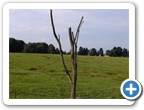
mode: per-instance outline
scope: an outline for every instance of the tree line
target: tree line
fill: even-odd
[[[43,42],[31,43],[29,42],[28,44],[26,43],[22,40],[18,40],[14,38],[9,38],[9,52],[16,52],[31,53],[41,53],[56,54],[60,54],[60,50],[53,45],[54,44],[49,44],[48,46],[48,44]],[[80,46],[78,51],[77,54],[79,55],[83,55],[98,56],[104,56],[103,48],[100,48],[98,51],[94,48],[91,49],[85,48],[81,46]],[[110,50],[106,50],[106,55],[108,56],[119,57],[123,56],[124,57],[129,57],[129,51],[126,49],[125,48],[123,49],[120,47],[114,47],[114,48]],[[66,51],[62,51],[64,55],[65,54],[70,54],[71,51],[67,52]]]
[[[120,56],[125,57],[129,57],[129,51],[125,48],[122,49],[121,47],[113,47],[113,49],[109,50],[106,51],[106,55],[116,57],[122,57]]]
[[[31,53],[45,53],[54,54],[58,54],[60,53],[58,48],[55,48],[53,44],[49,44],[49,46],[47,43],[41,42],[33,43],[29,42],[28,44],[26,43],[22,40],[18,40],[14,38],[9,38],[9,52],[16,52]],[[63,51],[63,54],[66,54],[66,51]]]

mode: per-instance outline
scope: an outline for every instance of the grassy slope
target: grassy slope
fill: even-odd
[[[23,98],[32,99],[30,98],[39,99],[44,99],[42,98],[49,99],[70,98],[70,95],[71,89],[69,81],[66,75],[61,62],[60,55],[42,54],[38,54],[16,53],[10,53],[9,68],[9,84],[10,94],[9,98],[20,98],[25,99]],[[120,92],[120,86],[123,81],[129,77],[129,60],[128,58],[116,57],[106,57],[86,56],[78,56],[77,88],[76,97],[79,97],[85,99],[119,99],[123,98],[123,97]],[[71,62],[70,55],[64,55],[65,62],[68,70],[72,76]],[[37,70],[30,70],[30,68],[34,68]]]

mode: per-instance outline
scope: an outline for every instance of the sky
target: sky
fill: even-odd
[[[54,9],[52,10],[53,14],[53,18],[57,36],[59,33],[63,52],[64,51],[70,51],[70,43],[68,33],[68,28],[71,27],[73,32],[75,34],[80,21],[82,16],[84,16],[84,22],[81,27],[78,42],[78,50],[80,46],[90,49],[94,48],[98,51],[101,48],[103,48],[105,54],[106,50],[111,50],[114,46],[117,47],[125,48],[129,50],[129,10],[127,9]],[[9,12],[9,37],[16,38],[14,39],[22,40],[26,43],[31,42],[44,42],[48,44],[53,44],[57,49],[58,45],[58,44],[53,34],[50,18],[50,9],[10,9]]]

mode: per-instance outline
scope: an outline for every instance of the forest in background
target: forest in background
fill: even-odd
[[[13,52],[26,53],[43,53],[54,54],[58,54],[60,53],[58,48],[56,48],[53,44],[49,44],[49,46],[47,43],[43,42],[31,43],[30,41],[28,44],[26,43],[22,40],[18,40],[14,38],[9,38],[9,52]],[[115,57],[129,57],[129,53],[128,49],[119,47],[114,47],[110,50],[106,50],[106,52],[104,55],[103,48],[101,48],[98,50],[95,48],[90,49],[80,46],[77,54],[79,55],[83,55],[98,56],[103,56],[105,55]],[[63,51],[62,50],[63,54],[70,54],[70,50],[69,52]]]

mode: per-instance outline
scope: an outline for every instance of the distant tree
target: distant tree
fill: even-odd
[[[94,48],[93,47],[90,51],[89,55],[94,56],[97,54],[97,50]]]
[[[117,56],[121,57],[122,55],[122,48],[121,47],[117,47],[116,52]]]
[[[122,48],[120,47],[115,47],[111,50],[110,55],[110,56],[117,57],[121,57],[122,55]]]
[[[9,38],[9,52],[16,52],[16,40],[13,38]]]
[[[87,49],[86,47],[86,55],[88,55],[89,51],[88,47]]]
[[[122,52],[122,56],[125,57],[129,56],[128,55],[128,50],[124,48]]]
[[[110,50],[106,50],[106,55],[109,55],[110,56],[111,51]]]
[[[30,42],[24,46],[24,48],[23,52],[26,53],[36,53],[36,43],[30,43]]]
[[[88,55],[89,50],[87,49],[89,48],[83,48],[83,55]]]
[[[83,55],[83,48],[80,46],[79,48],[78,55]]]
[[[17,40],[13,38],[9,38],[9,52],[22,52],[22,51],[24,48],[25,42],[22,40]]]
[[[53,54],[55,54],[55,48],[53,44],[50,44],[48,47],[48,53]]]
[[[49,44],[43,43],[36,43],[36,53],[47,53],[48,45]]]
[[[85,48],[80,46],[79,48],[78,55],[88,55],[89,50],[87,49],[89,48]]]
[[[98,52],[98,57],[99,55],[104,56],[103,51],[103,49],[101,47]]]
[[[127,57],[129,57],[129,50],[127,53]]]
[[[55,49],[55,54],[60,54],[60,52],[58,48]]]
[[[22,52],[24,48],[25,42],[22,40],[16,40],[16,46],[17,52]]]

